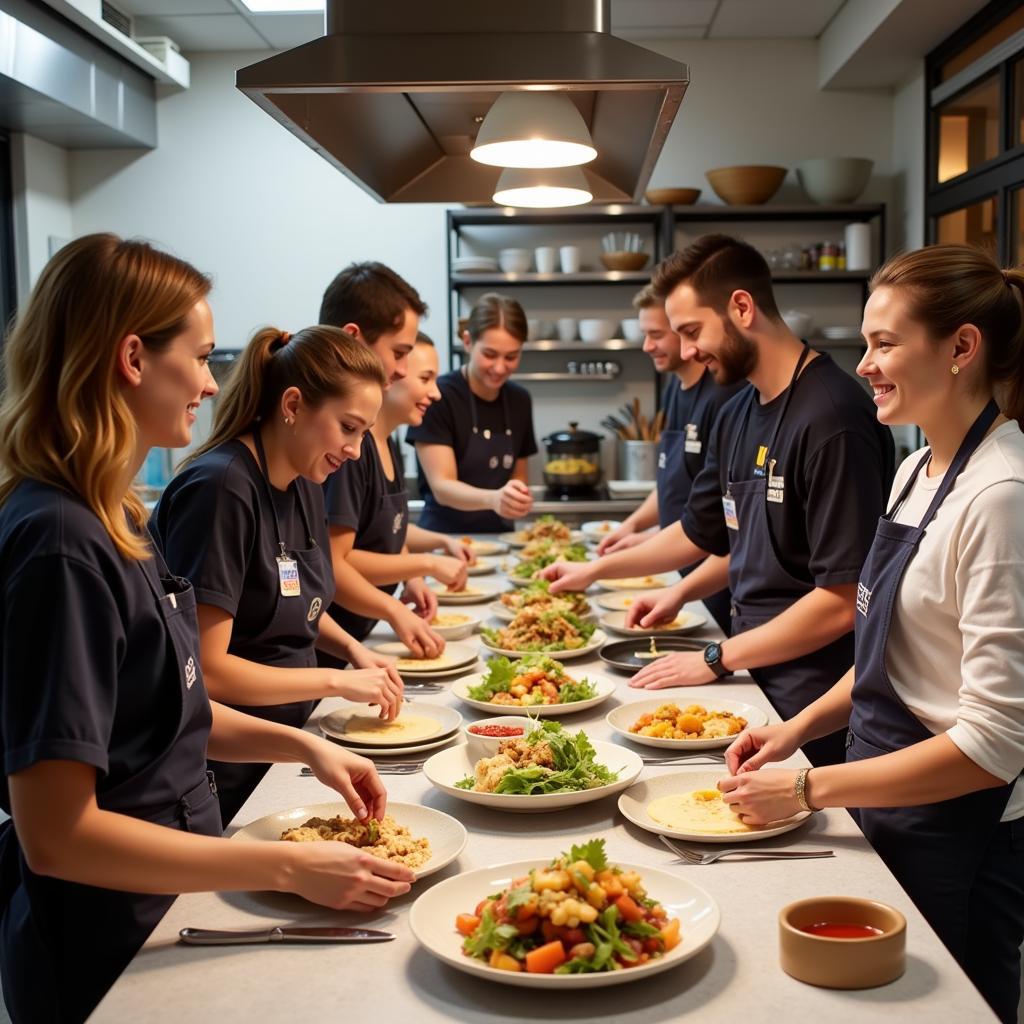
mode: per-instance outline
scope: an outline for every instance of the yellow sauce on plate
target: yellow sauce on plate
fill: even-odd
[[[656,822],[674,831],[693,833],[720,834],[746,833],[760,830],[759,826],[748,825],[741,821],[725,802],[718,790],[698,790],[693,792],[674,794],[653,800],[647,807],[647,813]]]
[[[441,727],[437,720],[421,716],[400,717],[389,722],[369,716],[354,716],[347,721],[344,732],[345,738],[355,742],[408,741],[425,739],[438,733]]]

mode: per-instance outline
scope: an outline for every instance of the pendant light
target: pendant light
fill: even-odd
[[[558,168],[535,169],[507,168],[501,173],[493,197],[494,202],[502,206],[537,208],[553,208],[575,206],[590,202],[593,198],[587,179],[579,167],[562,167]]]
[[[593,160],[597,155],[587,126],[578,109],[566,93],[559,91],[521,91],[502,93],[490,108],[480,127],[471,157],[478,162],[494,166],[522,168],[539,168],[576,166]]]

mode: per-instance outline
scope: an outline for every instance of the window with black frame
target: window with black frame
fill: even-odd
[[[1024,0],[994,0],[929,55],[926,61],[927,108],[927,146],[925,204],[928,241],[975,244],[988,249],[1003,263],[1024,263],[1024,109]]]

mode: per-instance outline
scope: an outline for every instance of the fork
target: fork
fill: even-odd
[[[683,756],[642,756],[642,763],[647,766],[666,766],[693,763],[724,764],[724,756],[712,754],[694,754]]]
[[[376,765],[378,774],[410,774],[422,770],[424,761],[408,761],[406,762],[393,762]],[[311,768],[304,766],[300,770],[300,776],[305,777],[316,777]]]
[[[659,839],[674,853],[681,859],[691,864],[704,865],[711,864],[725,857],[740,856],[745,858],[765,860],[774,859],[810,859],[834,857],[834,850],[759,850],[743,848],[731,848],[707,853],[685,847],[673,842],[666,836],[659,834]]]

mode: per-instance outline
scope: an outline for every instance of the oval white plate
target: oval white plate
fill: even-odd
[[[489,651],[495,654],[518,658],[527,653],[543,653],[552,658],[563,661],[583,657],[600,648],[607,640],[607,636],[601,629],[596,629],[586,645],[578,649],[561,651],[530,652],[516,651],[494,647],[489,644],[484,636],[480,636],[481,644]]]
[[[687,832],[672,829],[655,821],[647,812],[647,806],[653,800],[676,793],[717,788],[717,782],[727,774],[724,770],[712,771],[705,769],[684,769],[640,782],[621,795],[617,807],[629,821],[650,832],[680,839],[704,843],[730,844],[756,841],[785,833],[799,827],[809,816],[810,812],[801,812],[790,818],[752,832],[732,833]],[[452,748],[451,754],[461,748]]]
[[[332,737],[332,741],[336,742],[352,753],[374,760],[383,758],[404,757],[410,754],[434,750],[452,743],[465,741],[461,729],[454,732],[449,733],[439,739],[408,746],[386,747],[370,747],[347,743]]]
[[[399,669],[402,675],[416,676],[423,674],[432,674],[446,673],[471,663],[477,658],[477,651],[471,646],[466,644],[448,643],[441,657],[447,659],[447,663],[424,668],[410,666]],[[398,641],[390,641],[373,644],[370,649],[386,656],[398,659],[415,657],[406,645]]]
[[[597,594],[593,599],[601,608],[612,611],[626,611],[640,597],[644,595],[637,591],[627,591],[621,592],[608,591]]]
[[[427,736],[421,736],[409,742],[418,743],[432,742],[457,730],[462,723],[462,716],[458,711],[450,707],[412,701],[404,703],[399,717],[403,714],[431,719],[438,723],[438,731]],[[373,713],[364,705],[350,705],[325,714],[318,720],[318,726],[325,735],[345,741],[347,723],[353,718],[367,718]],[[404,745],[396,742],[395,738],[382,735],[378,741],[363,739],[349,745],[365,748],[394,747]]]
[[[634,636],[643,637],[652,635],[659,636],[678,636],[695,630],[706,624],[707,620],[705,616],[684,610],[680,610],[676,617],[676,624],[670,627],[654,628],[626,627],[625,623],[627,611],[609,611],[600,616],[599,621],[601,625],[614,634],[624,636]]]
[[[597,696],[586,700],[554,705],[535,705],[528,707],[519,707],[476,700],[468,696],[468,688],[478,686],[484,677],[482,673],[467,676],[453,684],[451,688],[451,693],[473,708],[493,714],[545,717],[566,715],[594,707],[606,700],[614,693],[616,686],[614,680],[590,672],[570,673],[573,678],[585,677],[595,684]]]
[[[585,989],[624,984],[668,970],[690,959],[709,944],[720,927],[720,912],[714,897],[685,877],[645,865],[616,862],[623,870],[636,870],[651,897],[663,905],[671,918],[680,918],[682,942],[663,957],[629,969],[599,973],[566,975],[503,971],[462,953],[462,938],[454,928],[456,914],[469,912],[485,897],[508,887],[513,879],[524,875],[534,868],[545,866],[543,862],[533,859],[465,872],[435,884],[417,898],[410,911],[409,924],[414,936],[427,952],[460,971],[484,979],[515,986],[545,989]]]
[[[503,621],[508,622],[512,621],[517,613],[500,601],[493,601],[488,606],[488,610],[497,618]]]
[[[389,802],[387,812],[397,823],[406,827],[414,838],[425,838],[430,841],[431,857],[422,867],[413,869],[417,879],[439,871],[457,858],[465,846],[468,836],[465,828],[456,818],[432,808],[412,804]],[[352,818],[352,812],[343,801],[335,801],[327,803],[310,804],[275,813],[253,821],[236,831],[230,838],[245,841],[279,841],[283,831],[300,825],[311,817],[328,818],[338,816]]]
[[[492,557],[488,557],[478,556],[475,563],[466,566],[468,575],[473,576],[490,574],[496,572],[500,565],[500,559]]]
[[[600,520],[581,523],[581,531],[587,538],[598,542],[622,525],[620,521],[608,520]]]
[[[710,711],[727,711],[745,718],[749,727],[756,728],[767,724],[769,716],[762,710],[747,703],[721,698],[705,698],[695,693],[695,700],[665,698],[658,700],[641,701],[622,705],[608,713],[605,720],[612,730],[632,742],[649,746],[680,750],[697,750],[728,746],[736,737],[689,740],[668,739],[639,735],[629,731],[631,725],[643,714],[655,712],[659,706],[673,702],[682,708],[694,703],[705,707]]]
[[[484,603],[494,598],[508,588],[499,583],[479,582],[468,585],[467,591],[449,592],[443,585],[432,585],[431,588],[437,597],[439,604],[444,605],[448,604],[455,605]]]
[[[600,579],[596,581],[597,586],[604,590],[617,591],[627,590],[632,591],[639,591],[663,588],[671,585],[673,581],[667,574],[652,574],[648,576],[617,579]]]
[[[596,762],[619,774],[616,782],[589,790],[535,795],[522,795],[485,793],[457,788],[454,783],[472,774],[476,761],[470,757],[468,743],[441,751],[431,756],[423,766],[424,775],[439,790],[457,799],[498,810],[522,813],[541,813],[592,802],[625,790],[637,779],[643,767],[640,756],[617,744],[592,740]]]
[[[512,547],[517,548],[524,547],[531,542],[523,536],[523,531],[517,531],[498,534],[498,540]],[[564,543],[578,543],[584,539],[584,533],[578,529],[572,529],[570,532],[570,537],[569,541]]]

